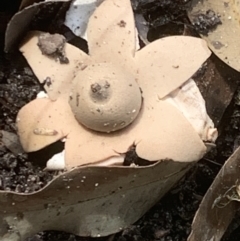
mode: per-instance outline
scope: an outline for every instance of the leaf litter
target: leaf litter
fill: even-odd
[[[188,236],[188,241],[205,240],[213,240],[218,241],[220,240],[234,217],[235,214],[239,208],[238,202],[240,201],[239,191],[239,187],[240,155],[240,148],[238,148],[233,154],[225,163],[218,174],[210,187],[204,197],[194,218],[192,226],[192,231],[189,237]]]

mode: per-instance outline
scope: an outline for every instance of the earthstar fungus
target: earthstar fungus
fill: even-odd
[[[155,161],[169,159],[181,162],[198,161],[206,153],[206,147],[203,141],[214,142],[218,133],[206,112],[204,101],[195,83],[190,78],[211,54],[204,41],[198,38],[183,36],[173,36],[160,39],[137,51],[135,37],[136,32],[130,0],[105,0],[95,11],[90,18],[87,29],[89,53],[88,54],[69,44],[65,44],[65,53],[70,63],[62,64],[53,58],[42,54],[37,44],[41,32],[31,32],[20,49],[36,75],[48,94],[48,98],[39,98],[32,101],[21,109],[17,118],[18,133],[23,147],[27,152],[37,151],[65,137],[65,165],[67,169],[82,165],[98,165],[110,158],[119,157],[135,143],[138,156],[149,161]],[[52,84],[45,84],[46,77]]]

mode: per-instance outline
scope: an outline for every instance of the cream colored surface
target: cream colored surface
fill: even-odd
[[[140,88],[136,82],[134,77],[132,74],[125,70],[108,63],[95,63],[97,64],[88,65],[84,70],[80,71],[74,80],[70,94],[70,98],[69,102],[73,112],[78,122],[92,130],[103,132],[112,132],[124,128],[134,121],[140,110],[142,103],[142,98]]]
[[[29,103],[19,112],[20,121],[20,137],[26,151],[40,149],[66,136],[65,149],[65,161],[67,169],[77,166],[98,164],[112,157],[117,157],[121,153],[125,153],[135,143],[138,156],[151,161],[170,159],[181,162],[190,162],[199,160],[206,153],[206,148],[199,134],[180,110],[162,98],[183,85],[198,69],[209,56],[211,52],[207,49],[205,41],[197,38],[182,36],[167,37],[154,42],[135,53],[135,28],[129,0],[107,0],[99,6],[90,19],[87,30],[90,57],[85,55],[81,50],[66,44],[66,53],[70,61],[70,68],[65,71],[59,68],[59,64],[48,58],[39,64],[38,60],[39,54],[30,56],[25,54],[33,70],[41,77],[40,67],[45,68],[53,66],[46,71],[50,75],[60,76],[58,84],[52,86],[57,97],[56,101],[40,99],[38,101],[44,100],[42,111],[36,108],[36,104]],[[99,79],[97,73],[101,76],[101,68],[94,69],[93,65],[103,62],[102,66],[113,66],[111,71],[122,71],[123,76],[131,73],[141,89],[143,97],[143,102],[141,110],[133,123],[121,130],[110,134],[93,131],[78,123],[71,111],[68,101],[72,96],[70,88],[75,89],[76,81],[80,81],[78,86],[84,87],[87,76],[81,76],[90,66],[93,73],[89,74],[96,83]],[[34,134],[29,126],[49,129],[56,128],[61,134],[54,136],[40,136]],[[37,51],[37,47],[30,40],[29,47],[27,42],[24,47],[25,52]],[[82,78],[74,80],[74,86],[71,77],[77,74]],[[123,101],[128,98],[128,94],[122,94],[119,98]],[[76,63],[81,63],[82,68],[77,71]],[[54,114],[50,121],[48,117],[50,113]],[[105,18],[106,11],[110,14]]]
[[[42,32],[32,32],[28,34],[25,40],[21,45],[20,50],[28,61],[35,74],[40,82],[40,83],[44,83],[47,78],[50,78],[52,84],[50,86],[44,85],[44,87],[47,92],[50,99],[55,100],[63,93],[68,93],[71,86],[71,82],[75,75],[78,68],[81,68],[86,65],[88,60],[89,56],[79,49],[69,44],[65,44],[65,50],[66,56],[69,60],[69,64],[62,64],[56,59],[43,55],[37,44],[38,42],[38,37]]]
[[[166,37],[155,41],[136,53],[135,60],[138,65],[138,83],[144,90],[143,94],[144,98],[159,98],[161,99],[180,86],[190,78],[200,67],[203,62],[209,57],[211,53],[206,44],[202,39],[188,36],[172,36],[170,37]],[[154,84],[154,89],[152,88]]]
[[[118,156],[118,153],[125,153],[132,144],[136,143],[136,153],[142,158],[152,161],[163,159],[172,159],[175,161],[189,162],[198,160],[206,153],[206,147],[185,117],[172,105],[162,101],[158,101],[153,109],[148,109],[144,106],[138,118],[128,127],[120,131],[108,134],[86,131],[83,138],[79,138],[83,132],[82,128],[78,126],[75,127],[73,132],[68,135],[65,147],[66,168],[70,168],[74,166],[103,161],[112,156]]]
[[[59,140],[68,135],[72,128],[71,126],[75,123],[74,117],[70,107],[68,104],[66,99],[60,98],[56,101],[52,101],[48,98],[40,98],[32,101],[27,105],[22,108],[19,112],[17,118],[17,122],[18,134],[20,137],[20,141],[25,151],[28,152],[36,151]]]
[[[113,0],[111,1],[105,0],[95,11],[90,18],[87,29],[87,36],[88,40],[89,52],[90,56],[95,58],[97,62],[113,62],[119,65],[126,66],[129,59],[134,57],[135,51],[136,50],[135,27],[134,17],[132,12],[131,1],[122,0]]]

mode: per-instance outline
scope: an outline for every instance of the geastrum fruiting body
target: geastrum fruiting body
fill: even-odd
[[[175,36],[159,39],[136,52],[135,26],[130,0],[105,0],[95,11],[90,18],[87,29],[89,53],[88,54],[69,44],[65,44],[65,53],[69,63],[61,64],[58,59],[43,54],[37,45],[39,37],[45,33],[37,32],[31,33],[20,48],[40,82],[44,84],[48,97],[35,99],[20,110],[17,119],[18,132],[22,145],[26,152],[37,151],[65,137],[65,159],[64,167],[68,169],[74,167],[87,164],[98,165],[110,159],[114,165],[118,157],[127,152],[131,146],[136,145],[136,152],[139,157],[150,161],[154,161],[170,159],[175,161],[188,162],[199,160],[206,153],[206,147],[203,141],[214,142],[218,133],[206,112],[204,101],[195,83],[190,78],[209,56],[210,52],[205,42],[198,38],[183,36]]]

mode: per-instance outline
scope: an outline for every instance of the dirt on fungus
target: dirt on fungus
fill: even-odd
[[[221,135],[217,141],[217,147],[210,152],[204,159],[200,161],[194,166],[180,183],[176,186],[159,202],[146,214],[136,223],[120,233],[108,237],[95,239],[101,241],[185,241],[190,232],[192,220],[201,200],[224,162],[240,144],[240,135],[237,134],[240,127],[240,87],[234,97],[223,118],[221,126]],[[0,130],[16,133],[15,121],[18,110],[24,105],[36,97],[37,93],[42,89],[26,62],[18,51],[9,56],[3,52],[4,30],[8,21],[19,5],[19,1],[10,4],[8,0],[1,0],[2,6],[0,12],[1,20],[0,27],[0,100]],[[58,173],[43,171],[44,162],[48,159],[47,152],[49,157],[53,154],[52,150],[59,152],[64,146],[60,143],[50,146],[48,150],[44,152],[37,153],[42,155],[41,163],[36,163],[36,152],[30,155],[24,154],[26,153],[15,155],[0,142],[0,190],[8,190],[29,193],[40,189],[48,183]],[[135,11],[143,13],[150,26],[149,37],[150,41],[160,36],[159,31],[164,36],[182,32],[184,23],[187,19],[185,9],[190,1],[182,0],[146,1],[134,0],[133,4]],[[89,238],[81,238],[71,234],[54,231],[48,231],[37,234],[25,241],[85,241],[96,240]],[[240,215],[236,216],[222,240],[225,241],[235,241],[240,240]],[[128,159],[125,160],[126,164],[136,162],[136,157],[134,150],[130,150],[128,154]],[[201,19],[204,29],[207,24],[202,17]],[[138,160],[144,163],[144,160]]]

